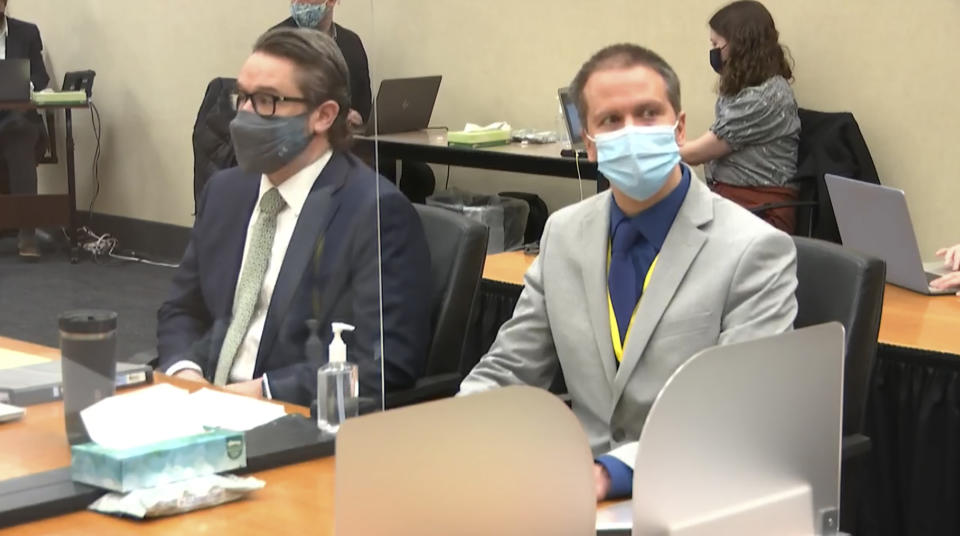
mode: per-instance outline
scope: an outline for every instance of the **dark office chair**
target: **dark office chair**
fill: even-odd
[[[236,115],[234,96],[236,89],[236,78],[214,78],[209,83],[196,118],[192,137],[194,153],[194,187],[195,205],[198,201],[208,179],[217,172],[237,165],[234,148],[232,143],[229,125]]]
[[[800,185],[799,197],[796,201],[766,204],[753,208],[752,212],[759,215],[769,210],[791,206],[797,208],[797,222],[795,234],[840,243],[839,232],[823,176],[828,173],[879,184],[878,174],[871,155],[854,116],[847,112],[822,112],[800,108],[798,112],[801,124],[798,154],[798,169],[794,182]]]
[[[433,280],[432,313],[433,336],[428,351],[425,375],[410,389],[385,394],[385,407],[392,408],[452,396],[458,391],[461,379],[460,368],[467,340],[466,333],[479,289],[486,257],[488,230],[484,225],[447,210],[423,205],[415,205],[424,227],[431,255]]]
[[[883,261],[865,256],[826,241],[796,237],[798,287],[797,291],[798,309],[795,327],[799,328],[834,321],[841,322],[845,329],[845,341],[843,437],[841,483],[841,528],[849,532],[854,526],[856,509],[865,456],[870,449],[870,439],[864,435],[866,406],[869,385],[877,350],[885,281],[885,265]]]

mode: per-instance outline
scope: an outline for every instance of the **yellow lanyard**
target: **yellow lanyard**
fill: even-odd
[[[625,346],[636,317],[637,310],[639,307],[639,300],[633,312],[625,335],[623,341],[620,340],[619,328],[610,296],[608,285],[608,299],[609,321],[614,352],[618,362],[622,362],[623,354],[623,349]],[[659,253],[650,265],[644,278],[642,289],[642,293],[645,294],[655,267],[659,258]],[[612,256],[612,246],[608,246],[608,279],[609,277],[609,267]]]

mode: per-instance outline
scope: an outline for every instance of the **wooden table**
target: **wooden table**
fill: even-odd
[[[75,142],[73,132],[72,109],[87,109],[89,104],[48,104],[38,105],[31,102],[1,102],[0,110],[25,111],[53,111],[63,109],[65,118],[67,194],[15,195],[0,195],[0,228],[39,227],[49,225],[66,226],[71,246],[71,263],[79,260],[78,222],[76,206]],[[55,132],[49,132],[50,142],[53,146],[52,154],[56,155],[56,141]]]
[[[878,341],[884,344],[939,352],[956,355],[960,355],[960,297],[952,295],[946,296],[926,296],[888,284],[885,291],[883,311]]]
[[[143,522],[121,519],[89,511],[75,513],[0,530],[0,536],[137,534],[142,535],[197,534],[262,535],[275,533],[292,534],[333,534],[334,459],[330,457],[270,470],[252,475],[266,482],[265,488],[253,494],[246,500],[188,514]],[[3,453],[0,457],[0,480],[24,476],[70,465],[70,455],[66,438],[62,403],[50,403],[28,407],[25,418],[19,422],[0,424],[0,443]],[[55,358],[59,356],[59,350],[0,338],[0,348]],[[157,379],[195,390],[201,385],[157,374]],[[308,408],[285,404],[286,411],[309,415]]]
[[[379,155],[381,169],[395,164],[395,160],[409,160],[464,167],[522,173],[594,181],[598,192],[607,189],[609,182],[598,173],[596,163],[583,158],[579,158],[579,167],[576,159],[561,156],[562,143],[530,144],[512,143],[501,146],[474,149],[448,146],[446,130],[440,129],[428,129],[419,131],[391,134],[383,134],[376,137],[360,136],[356,138],[356,150],[366,159],[372,160],[375,145]]]
[[[878,339],[880,343],[951,354],[960,355],[960,296],[926,296],[888,284],[885,289],[881,326]],[[521,252],[508,252],[487,256],[483,279],[518,285],[523,285],[523,276],[535,257]]]

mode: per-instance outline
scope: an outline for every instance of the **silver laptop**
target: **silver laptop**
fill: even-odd
[[[0,102],[25,102],[30,100],[30,65],[29,60],[23,59],[2,59],[0,62]]]
[[[957,289],[936,290],[930,287],[929,282],[949,272],[948,268],[940,261],[923,262],[907,206],[904,192],[898,189],[827,174],[825,180],[831,200],[843,245],[867,255],[882,259],[886,262],[887,282],[924,294],[935,295],[956,293]]]
[[[441,75],[414,78],[386,79],[382,81],[377,95],[374,116],[369,122],[367,128],[367,135],[382,134],[389,134],[422,130],[428,128],[442,79]]]

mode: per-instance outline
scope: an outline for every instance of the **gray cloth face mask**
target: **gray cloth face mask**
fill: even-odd
[[[231,137],[239,166],[245,171],[266,174],[274,173],[292,161],[304,151],[313,139],[312,133],[308,133],[309,113],[290,117],[275,116],[271,117],[262,117],[255,113],[240,110],[230,124]]]

